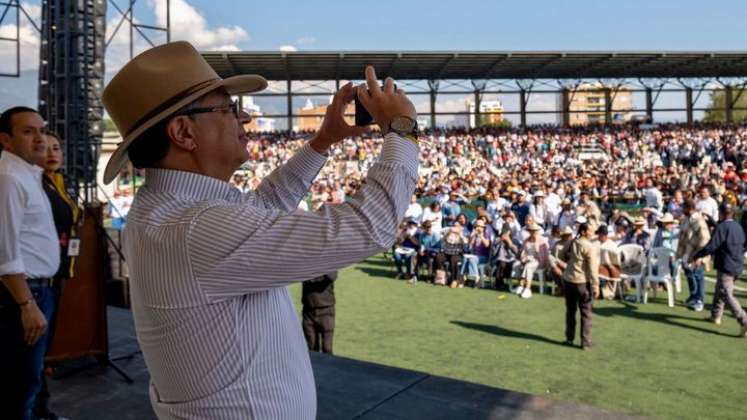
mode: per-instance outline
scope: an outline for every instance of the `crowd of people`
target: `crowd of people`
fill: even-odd
[[[391,252],[398,276],[412,283],[422,279],[455,287],[492,285],[527,299],[532,297],[532,286],[539,277],[581,310],[590,314],[591,287],[587,297],[582,292],[588,279],[580,265],[576,270],[582,287],[574,287],[573,275],[564,274],[587,252],[597,255],[593,277],[600,285],[598,294],[607,299],[627,292],[635,284],[622,280],[627,272],[640,272],[649,252],[656,247],[669,249],[671,277],[682,270],[691,290],[685,304],[697,312],[705,308],[704,283],[706,259],[693,257],[708,244],[719,219],[719,206],[725,206],[734,218],[747,199],[747,127],[735,125],[664,125],[642,128],[633,124],[610,127],[531,127],[525,131],[501,128],[430,130],[421,133],[419,181]],[[323,168],[302,208],[316,210],[326,203],[341,203],[350,199],[358,189],[383,140],[374,134],[345,141],[330,151],[332,162]],[[303,144],[304,134],[256,134],[248,146],[252,159],[231,180],[240,189],[254,189],[261,179],[284,162]],[[638,244],[641,256],[624,255],[619,245]],[[724,303],[713,305],[711,320],[719,323]],[[570,245],[578,238],[586,239],[584,247]]]

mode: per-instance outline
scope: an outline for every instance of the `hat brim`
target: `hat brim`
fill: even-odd
[[[140,125],[124,137],[122,141],[111,156],[105,168],[103,179],[104,184],[108,184],[113,181],[128,161],[127,150],[130,144],[139,136],[144,132],[176,111],[208,93],[219,88],[225,88],[228,94],[232,95],[256,92],[263,90],[267,87],[267,81],[262,76],[256,75],[239,75],[223,79],[216,79],[215,81],[183,98],[152,117]]]

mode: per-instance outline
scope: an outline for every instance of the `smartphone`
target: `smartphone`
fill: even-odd
[[[367,126],[375,123],[373,118],[368,111],[359,100],[358,96],[356,91],[355,100],[355,126]],[[394,88],[395,92],[397,88],[395,83]],[[381,88],[383,91],[384,87],[382,84]]]
[[[356,92],[354,103],[355,101],[355,126],[366,126],[370,125],[374,123],[374,119],[359,100],[357,93]]]

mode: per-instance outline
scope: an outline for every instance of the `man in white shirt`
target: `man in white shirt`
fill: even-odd
[[[406,212],[405,211],[404,219],[410,219],[420,224],[422,219],[423,213],[423,209],[421,205],[417,201],[418,197],[414,194],[411,198],[410,204]]]
[[[30,419],[35,398],[40,389],[43,361],[46,350],[47,325],[54,312],[54,301],[50,285],[51,277],[57,272],[60,262],[60,249],[50,204],[42,186],[43,169],[34,164],[47,156],[47,142],[44,135],[45,122],[35,110],[23,107],[7,109],[0,117],[0,143],[3,149],[0,159],[0,344],[0,411],[5,419]]]
[[[714,224],[718,222],[718,204],[715,199],[711,198],[709,187],[705,185],[700,188],[698,201],[696,203],[696,210],[705,216],[708,216]]]
[[[645,201],[648,208],[653,208],[660,212],[663,210],[663,196],[660,190],[656,186],[652,178],[648,178],[646,181],[646,188],[644,192]]]

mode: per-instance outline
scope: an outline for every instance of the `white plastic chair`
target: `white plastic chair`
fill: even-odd
[[[673,254],[670,249],[662,247],[650,249],[647,262],[647,274],[644,279],[643,283],[643,304],[647,303],[648,293],[648,287],[650,283],[659,284],[664,284],[667,290],[668,300],[668,307],[674,307],[674,280],[670,264]]]
[[[622,267],[621,280],[634,282],[636,289],[636,301],[641,303],[642,297],[643,278],[646,276],[646,258],[644,250],[640,245],[634,244],[625,244],[618,247],[619,248]],[[640,266],[639,269],[632,271],[628,269],[636,265]]]

